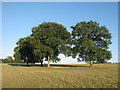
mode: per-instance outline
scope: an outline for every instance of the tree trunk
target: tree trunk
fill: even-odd
[[[91,59],[90,63],[90,67],[92,67],[93,63]]]
[[[47,67],[51,66],[50,65],[50,56],[48,56],[48,66]]]
[[[29,66],[29,63],[27,59],[27,66]]]
[[[43,61],[39,61],[41,62],[41,66],[43,66]]]

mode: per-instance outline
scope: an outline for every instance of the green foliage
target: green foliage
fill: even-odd
[[[3,59],[0,59],[0,63],[2,63]]]
[[[19,48],[20,50],[19,46],[18,46],[14,48],[14,63],[22,63],[21,54],[19,52]]]
[[[45,22],[37,26],[32,28],[32,34],[29,36],[19,39],[19,41],[15,44],[19,45],[14,49],[15,55],[14,53],[15,60],[19,62],[20,59],[20,61],[23,60],[29,62],[41,62],[42,64],[43,59],[47,60],[49,55],[51,61],[55,62],[60,61],[60,58],[58,58],[58,55],[61,53],[65,54],[67,56],[69,51],[70,51],[71,48],[70,48],[69,44],[71,36],[71,35],[66,29],[63,25],[52,22]]]
[[[112,36],[111,35],[109,32],[109,30],[104,26],[99,26],[99,23],[95,22],[96,21],[91,21],[87,22],[83,21],[84,22],[80,22],[75,25],[76,26],[71,26],[72,30],[73,28],[72,35],[72,39],[73,51],[73,55],[72,55],[74,59],[78,54],[78,61],[84,61],[88,62],[93,61],[98,61],[103,62],[112,58],[111,52],[108,50],[106,50],[110,47],[108,46],[112,43],[111,40]]]
[[[108,49],[109,49],[109,45],[112,43],[111,40],[112,37],[108,29],[104,26],[99,26],[99,23],[92,21],[87,22],[83,21],[78,23],[74,26],[71,26],[72,30],[73,29],[72,33],[68,32],[66,28],[61,24],[60,24],[53,22],[44,22],[41,24],[32,28],[32,34],[29,36],[19,39],[20,40],[16,43],[17,45],[14,50],[15,54],[14,53],[15,61],[16,62],[22,62],[22,59],[23,61],[28,63],[30,62],[34,63],[35,62],[41,62],[42,65],[43,59],[44,59],[47,61],[49,61],[49,57],[52,62],[56,62],[60,61],[60,58],[58,58],[58,55],[61,53],[65,55],[66,56],[72,56],[73,58],[77,58],[75,57],[78,56],[78,61],[85,61],[87,62],[96,61],[99,63],[108,62],[106,61],[112,58],[112,54],[111,53]]]
[[[29,63],[30,62],[34,62],[34,57],[32,43],[31,45],[32,38],[28,36],[29,37],[26,37],[19,39],[19,41],[15,44],[19,45],[14,49],[15,55],[14,53],[15,60],[18,59],[17,63],[18,62],[21,62],[21,60],[25,60],[23,61]]]
[[[32,35],[30,35],[36,39],[38,44],[36,45],[35,52],[37,56],[41,57],[45,57],[47,60],[48,55],[49,56],[51,57],[51,61],[56,62],[60,60],[60,58],[56,57],[61,53],[62,53],[66,54],[67,50],[68,49],[64,49],[68,47],[67,45],[71,35],[70,34],[63,25],[57,23],[51,22],[45,22],[37,26],[32,28]]]
[[[10,56],[6,57],[8,58],[2,59],[1,58],[2,62],[3,63],[13,63],[13,58]]]

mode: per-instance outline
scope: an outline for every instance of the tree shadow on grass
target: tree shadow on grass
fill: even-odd
[[[68,63],[68,65],[64,64],[50,64],[51,67],[90,67],[86,65],[82,66],[84,65],[73,65],[75,64],[71,65],[73,64],[69,65]],[[18,66],[31,67],[37,66],[38,67],[47,67],[47,64],[45,64],[42,66],[38,64],[32,64],[27,66],[26,64],[7,64],[13,66]]]
[[[87,66],[83,65],[85,66],[81,65],[73,65],[75,64],[71,65],[68,65],[64,64],[66,65],[62,64],[52,64],[49,66],[61,67],[90,67],[88,66]]]
[[[36,66],[42,66],[40,65],[33,64],[27,65],[25,63],[23,64],[9,64],[7,65],[16,66],[23,66],[27,67]]]

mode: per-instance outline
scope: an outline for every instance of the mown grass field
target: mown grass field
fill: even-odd
[[[23,66],[13,66],[6,64],[1,64],[2,66],[2,88],[117,88],[118,86],[118,64],[94,64],[93,67],[71,67],[57,66],[53,66],[49,68],[45,67],[33,66],[29,67]]]

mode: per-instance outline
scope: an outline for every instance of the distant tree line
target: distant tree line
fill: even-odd
[[[90,66],[92,66],[94,62],[100,63],[104,63],[111,59],[112,57],[111,51],[107,50],[109,49],[109,45],[112,44],[111,40],[112,36],[108,29],[104,26],[100,26],[96,21],[91,21],[85,22],[87,21],[81,21],[83,22],[78,22],[75,26],[71,26],[72,31],[71,33],[61,24],[60,24],[53,22],[44,22],[41,24],[32,28],[32,34],[29,34],[31,35],[18,39],[20,40],[16,43],[17,45],[14,49],[14,54],[15,62],[22,62],[23,59],[27,64],[28,66],[30,62],[31,63],[40,62],[42,67],[43,65],[43,60],[48,61],[48,68],[50,65],[50,61],[54,62],[58,62],[62,59],[58,58],[59,53],[60,54],[64,54],[67,57],[72,56],[72,58],[77,58],[78,62],[84,61],[90,63]]]
[[[9,56],[4,59],[0,59],[0,62],[3,63],[13,63],[13,59],[12,56]]]

